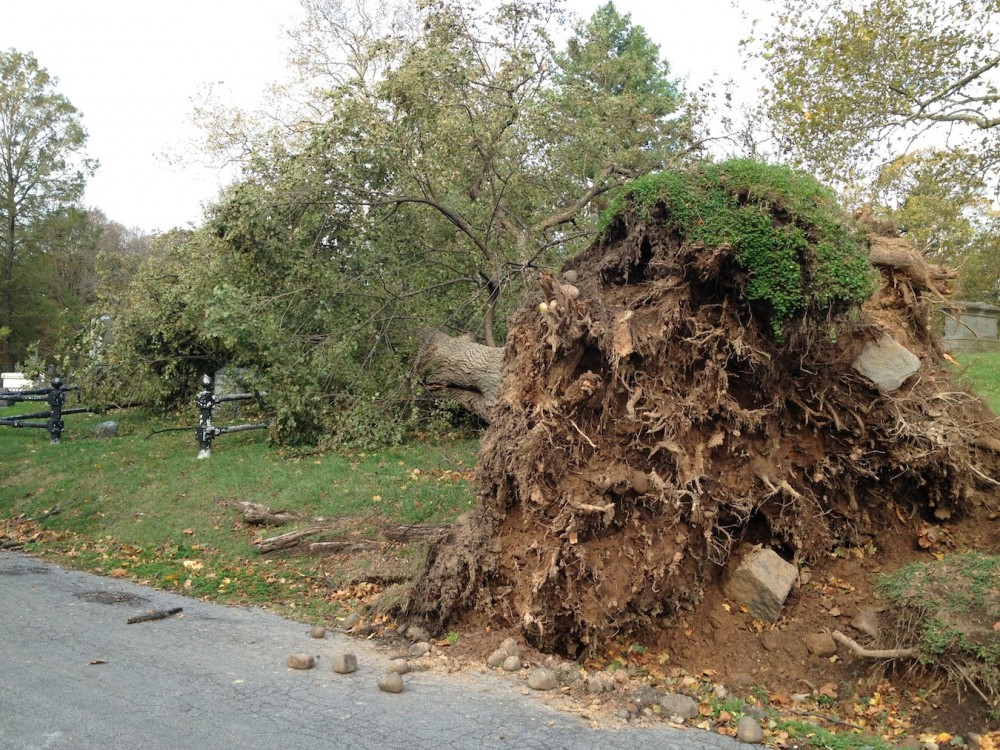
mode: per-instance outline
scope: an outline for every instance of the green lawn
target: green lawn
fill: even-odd
[[[972,389],[986,400],[994,412],[1000,413],[1000,352],[991,352],[987,353],[969,353],[956,355],[962,367],[964,375]]]
[[[263,432],[247,432],[217,437],[211,457],[200,461],[193,429],[152,433],[180,426],[152,419],[139,409],[105,415],[68,415],[62,442],[50,445],[46,430],[0,427],[0,519],[11,533],[15,519],[39,518],[43,536],[26,547],[88,570],[121,575],[226,601],[266,602],[276,600],[319,611],[306,594],[323,589],[315,562],[305,558],[264,561],[251,542],[298,526],[261,530],[244,525],[237,501],[252,501],[303,515],[299,526],[310,526],[321,516],[343,536],[379,539],[378,528],[399,523],[447,523],[470,506],[475,495],[471,480],[478,440],[470,439],[415,443],[374,453],[344,455],[278,450],[269,445]],[[93,436],[94,425],[110,417],[119,423],[119,437],[104,439]],[[17,406],[0,410],[2,416],[36,410]],[[44,516],[56,507],[58,514]]]

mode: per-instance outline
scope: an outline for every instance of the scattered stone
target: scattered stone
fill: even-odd
[[[614,684],[614,680],[612,676],[605,672],[598,672],[588,677],[586,684],[587,692],[593,694],[599,694],[612,691]]]
[[[657,703],[659,699],[659,695],[655,689],[648,685],[641,685],[633,690],[630,696],[631,701],[640,708],[646,708],[651,707]]]
[[[335,657],[332,664],[332,671],[339,674],[348,674],[357,671],[357,659],[355,655],[350,653],[346,653]]]
[[[394,672],[401,675],[409,672],[409,662],[404,658],[397,658],[389,661],[389,671]]]
[[[409,649],[409,653],[412,658],[419,658],[430,652],[431,648],[431,643],[424,641],[413,643]]]
[[[544,667],[537,667],[530,672],[527,680],[527,684],[530,689],[543,691],[554,689],[559,685],[555,673],[551,670]]]
[[[625,669],[619,669],[613,673],[612,677],[615,684],[622,685],[622,686],[627,685],[630,681],[630,677],[628,673]]]
[[[803,640],[809,652],[814,655],[823,658],[832,656],[837,653],[837,646],[832,636],[828,633],[815,633],[804,636]]]
[[[904,381],[920,369],[920,359],[900,344],[887,332],[883,332],[878,341],[867,343],[853,363],[852,368],[885,392],[892,392],[898,389]]]
[[[358,613],[352,613],[343,620],[342,627],[344,631],[349,631],[358,626],[361,622],[362,618]]]
[[[520,657],[515,655],[507,656],[502,664],[502,668],[506,671],[513,672],[521,669],[522,663]]]
[[[502,666],[505,660],[509,658],[509,654],[502,649],[497,649],[491,653],[487,660],[487,664],[489,667],[496,668]]]
[[[678,717],[683,720],[694,718],[699,715],[698,707],[694,700],[688,696],[674,693],[667,693],[660,700],[660,704],[664,715],[668,718]]]
[[[507,638],[500,644],[499,648],[511,656],[520,656],[519,646],[514,638]]]
[[[406,631],[406,636],[411,640],[415,642],[428,642],[431,638],[429,631],[420,625],[410,624]]]
[[[315,659],[313,656],[306,654],[293,654],[288,656],[287,661],[287,666],[292,669],[303,670],[312,669],[315,665]]]
[[[316,639],[320,639],[325,637],[327,630],[325,626],[317,625],[311,628],[309,633],[310,637]]]
[[[761,722],[767,718],[767,712],[762,707],[749,705],[744,705],[742,710],[745,715],[756,719]]]
[[[404,685],[400,674],[396,672],[390,672],[378,680],[377,685],[381,691],[391,693],[402,693]]]
[[[759,619],[774,623],[780,615],[782,607],[798,575],[798,568],[783,559],[771,549],[761,548],[748,553],[724,585],[723,589],[726,596],[740,604],[746,605],[751,615]]]
[[[574,270],[567,270],[562,273],[562,277],[566,282],[574,283],[578,280],[579,276],[578,272]]]
[[[112,420],[102,422],[94,427],[94,435],[100,438],[109,438],[116,437],[118,433],[118,423]]]
[[[811,697],[811,693],[793,693],[790,697],[792,703],[798,704],[802,704],[806,702]]]
[[[737,730],[736,737],[740,742],[755,744],[763,744],[765,736],[763,730],[756,719],[747,715],[741,718],[737,723]]]
[[[626,709],[620,709],[615,712],[615,716],[619,719],[626,721],[630,719],[631,715]]]

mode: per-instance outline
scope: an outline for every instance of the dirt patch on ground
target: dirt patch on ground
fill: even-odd
[[[831,197],[785,172],[740,164],[642,186],[628,196],[600,241],[567,265],[560,278],[542,274],[539,295],[511,321],[501,389],[478,465],[480,504],[433,548],[406,611],[438,632],[468,627],[481,617],[514,629],[531,648],[585,662],[637,644],[664,659],[655,668],[694,670],[772,691],[776,703],[826,687],[826,701],[853,701],[867,665],[852,657],[814,657],[804,646],[805,635],[842,627],[867,601],[876,575],[945,543],[996,550],[995,482],[1000,434],[996,418],[977,398],[959,389],[930,324],[931,303],[946,295],[948,272],[927,265],[897,238],[866,236],[849,219],[825,212]],[[777,625],[759,623],[721,596],[719,585],[742,553],[757,545],[768,546],[803,573]],[[855,366],[862,351],[885,339],[904,347],[919,363],[901,386],[877,386]],[[863,245],[861,269],[851,242]]]

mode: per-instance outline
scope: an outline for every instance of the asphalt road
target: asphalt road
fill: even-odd
[[[145,748],[339,748],[391,750],[490,748],[517,750],[675,748],[679,750],[733,750],[748,746],[708,732],[656,727],[595,728],[581,718],[550,708],[534,693],[525,696],[522,684],[493,674],[449,675],[420,670],[405,675],[402,694],[385,694],[375,687],[391,656],[368,643],[334,634],[320,641],[308,638],[308,627],[261,610],[214,605],[122,581],[62,569],[20,554],[0,552],[0,748],[140,749]],[[126,619],[150,609],[184,608],[183,616],[128,626]],[[285,657],[298,651],[321,656],[317,668],[305,672],[286,669]],[[331,673],[332,657],[345,651],[357,654],[359,670],[349,676]]]

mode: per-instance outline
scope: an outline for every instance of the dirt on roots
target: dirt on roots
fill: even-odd
[[[920,535],[937,528],[937,541],[961,538],[985,551],[1000,551],[996,529],[998,420],[980,400],[959,387],[930,321],[933,306],[947,294],[948,272],[925,264],[901,239],[871,234],[867,240],[881,284],[861,308],[805,314],[779,332],[745,297],[747,275],[728,244],[710,248],[687,238],[659,215],[624,211],[591,248],[567,264],[560,277],[541,275],[538,295],[510,321],[501,389],[480,454],[477,504],[432,551],[406,606],[407,614],[442,630],[482,619],[516,628],[537,650],[578,659],[633,639],[665,648],[677,664],[748,674],[764,684],[817,680],[799,635],[835,626],[865,600],[877,573],[928,553]],[[777,626],[765,626],[726,604],[718,584],[751,545],[765,545],[805,571]],[[920,359],[919,371],[889,394],[851,367],[864,347],[887,334]]]

